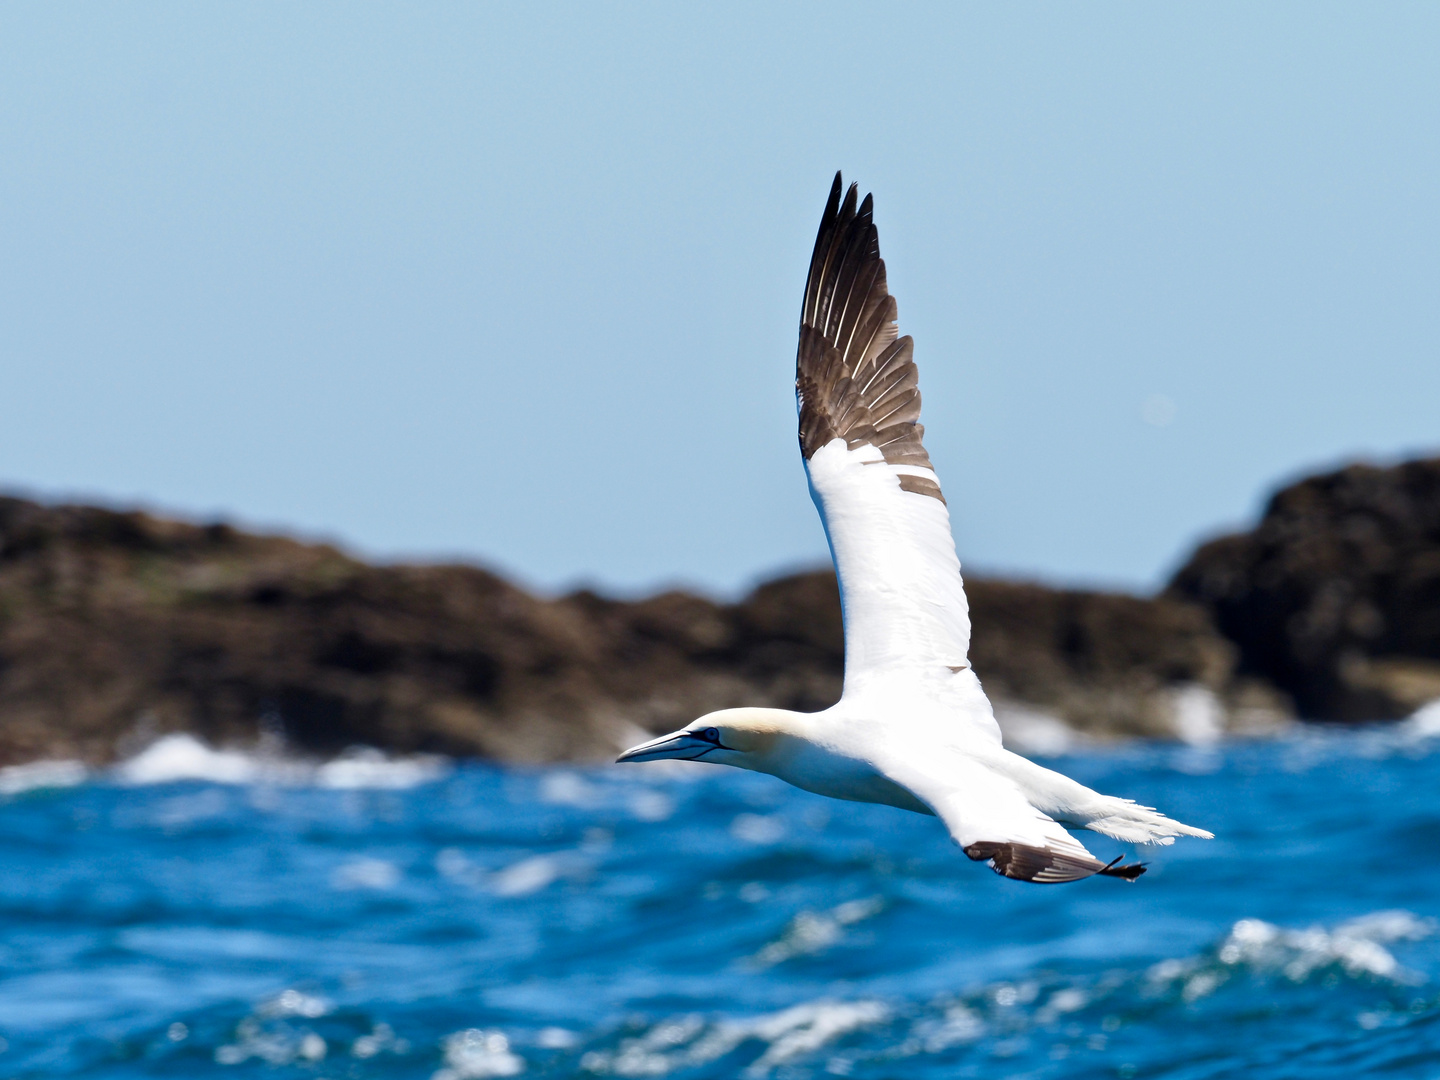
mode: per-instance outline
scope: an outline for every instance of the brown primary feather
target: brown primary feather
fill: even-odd
[[[922,442],[923,427],[919,422],[921,399],[911,337],[897,337],[897,304],[888,291],[873,215],[873,199],[869,195],[857,206],[858,187],[852,184],[841,199],[842,177],[837,171],[817,235],[802,310],[796,379],[801,450],[807,460],[821,447],[839,436],[851,448],[873,444],[890,464],[932,467]],[[937,483],[927,478],[903,477],[902,489],[944,500]]]
[[[1073,853],[1014,843],[978,842],[963,848],[965,854],[972,860],[987,860],[996,873],[1018,880],[1039,883],[1060,883],[1078,880],[1097,874],[1118,877],[1132,882],[1146,871],[1143,864],[1120,865],[1118,858],[1106,864],[1082,852]]]

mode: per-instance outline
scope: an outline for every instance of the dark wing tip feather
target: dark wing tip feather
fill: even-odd
[[[1097,874],[1118,877],[1132,882],[1147,870],[1143,864],[1120,865],[1119,857],[1106,864],[1084,853],[1060,851],[1047,847],[1037,847],[1014,843],[978,842],[964,847],[965,854],[974,861],[987,860],[997,874],[1018,880],[1037,883],[1061,883],[1084,879]]]
[[[1143,863],[1121,864],[1121,857],[1117,857],[1096,873],[1103,875],[1116,877],[1133,882],[1146,872],[1148,867]]]
[[[796,380],[801,450],[807,460],[822,446],[839,436],[851,447],[875,444],[889,463],[932,467],[922,444],[923,427],[918,423],[920,402],[911,339],[897,337],[895,300],[889,293],[873,217],[873,195],[867,194],[857,207],[858,185],[844,186],[841,173],[837,171],[817,234],[802,309]],[[902,489],[942,499],[937,484],[930,483],[902,485]]]

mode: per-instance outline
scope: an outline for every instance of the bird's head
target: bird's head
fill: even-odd
[[[617,758],[617,762],[640,762],[664,759],[696,760],[766,771],[771,760],[791,738],[802,734],[803,715],[784,710],[757,708],[736,708],[709,713],[680,730],[640,744],[627,750]]]

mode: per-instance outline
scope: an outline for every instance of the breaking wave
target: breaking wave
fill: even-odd
[[[265,784],[315,787],[338,790],[371,789],[403,790],[434,781],[446,775],[452,765],[448,759],[435,755],[389,756],[370,747],[355,747],[328,761],[319,763],[283,755],[278,750],[251,752],[229,749],[214,749],[190,734],[180,733],[163,736],[132,757],[106,770],[92,770],[79,760],[48,760],[0,768],[0,796],[23,794],[30,791],[77,786],[93,779],[106,779],[133,787],[192,781],[231,785]]]
[[[274,753],[255,753],[229,749],[215,750],[189,734],[179,733],[162,737],[134,757],[116,766],[111,775],[121,783],[132,785],[166,784],[181,781],[204,781],[223,784],[252,784],[309,785],[333,789],[404,789],[436,780],[449,769],[449,760],[431,754],[392,758],[373,748],[352,748],[333,760],[319,764]]]
[[[896,1076],[986,1075],[997,1066],[1036,1075],[1189,1075],[1198,1031],[1216,1024],[1216,1045],[1238,1044],[1228,1055],[1209,1048],[1215,1067],[1197,1075],[1231,1075],[1245,1065],[1247,1039],[1284,1041],[1302,1013],[1308,1030],[1277,1075],[1322,1075],[1334,1055],[1376,1067],[1389,1061],[1394,1075],[1408,1075],[1394,1046],[1435,1049],[1440,998],[1422,989],[1427,976],[1400,963],[1391,948],[1435,939],[1434,919],[1395,910],[1374,913],[1329,926],[1285,927],[1257,919],[1239,919],[1225,934],[1197,953],[1136,967],[1119,966],[1069,974],[1044,969],[920,999],[902,994],[831,994],[775,1009],[634,1014],[587,1029],[520,1022],[459,1028],[425,1038],[415,1020],[391,1022],[318,993],[292,988],[258,999],[239,1020],[224,1021],[217,1010],[171,1022],[151,1037],[150,1055],[200,1051],[220,1071],[249,1063],[307,1071],[325,1063],[351,1076],[428,1074],[432,1080],[471,1080],[529,1074],[622,1077]]]
[[[1133,970],[1115,969],[1079,977],[1045,973],[981,985],[963,993],[939,995],[923,1003],[870,999],[820,1000],[744,1019],[693,1014],[668,1018],[611,1035],[603,1048],[583,1051],[577,1063],[583,1072],[624,1077],[666,1076],[744,1052],[743,1076],[763,1077],[779,1066],[804,1060],[823,1073],[880,1075],[901,1060],[922,1071],[928,1059],[953,1065],[960,1059],[1009,1059],[1041,1049],[1047,1061],[1103,1060],[1114,1044],[1134,1041],[1136,1027],[1192,1023],[1194,1002],[1231,993],[1236,1000],[1218,1002],[1222,1012],[1235,1013],[1255,1008],[1258,998],[1280,1009],[1288,986],[1322,986],[1333,994],[1339,981],[1368,994],[1371,1005],[1341,1013],[1338,1032],[1357,1036],[1380,1027],[1431,1024],[1440,1018],[1440,999],[1408,993],[1427,979],[1400,964],[1388,947],[1435,937],[1436,921],[1404,911],[1384,911],[1325,927],[1287,928],[1256,919],[1239,919],[1225,936],[1204,951]]]
[[[1268,742],[1121,747],[1073,752],[1064,768],[1088,784],[1159,806],[1218,835],[1146,853],[1152,871],[1134,886],[1104,879],[1042,888],[1003,880],[959,857],[934,820],[881,807],[831,803],[758,776],[723,770],[507,769],[355,751],[327,763],[217,749],[174,735],[107,772],[54,761],[0,771],[0,920],[0,1075],[123,1078],[146,1076],[463,1080],[515,1076],[734,1078],[1168,1077],[1315,1080],[1375,1074],[1433,1080],[1440,1055],[1440,744],[1422,717],[1387,731],[1315,731]]]
[[[42,760],[29,763],[0,768],[0,794],[5,796],[22,794],[29,791],[71,787],[84,783],[90,772],[82,762],[71,760]]]

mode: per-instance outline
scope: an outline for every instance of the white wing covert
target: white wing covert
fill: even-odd
[[[889,294],[869,194],[856,210],[857,188],[853,183],[841,201],[842,179],[837,172],[816,241],[802,311],[796,378],[800,443],[813,496],[826,530],[839,579],[845,630],[845,693],[849,695],[877,677],[900,671],[938,676],[968,671],[969,614],[945,499],[923,443],[918,382],[911,337],[897,337],[895,299]]]

